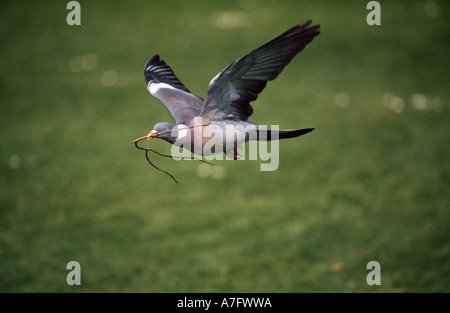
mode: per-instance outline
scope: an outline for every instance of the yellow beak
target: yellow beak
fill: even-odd
[[[154,130],[153,130],[147,135],[147,139],[149,140],[157,136],[158,134],[158,132]]]

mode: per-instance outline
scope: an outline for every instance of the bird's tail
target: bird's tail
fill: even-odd
[[[267,141],[279,139],[292,138],[300,136],[308,133],[314,130],[314,128],[307,128],[305,129],[283,130],[261,129],[259,129],[257,133],[258,135],[258,140],[265,141]]]

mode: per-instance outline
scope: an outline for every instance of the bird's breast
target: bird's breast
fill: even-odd
[[[195,153],[201,155],[210,155],[223,152],[229,147],[239,146],[246,141],[246,132],[244,129],[233,127],[235,125],[229,124],[212,122],[208,125],[195,125],[190,127],[181,124],[177,126],[177,130],[175,134],[176,138],[175,145],[182,146]]]

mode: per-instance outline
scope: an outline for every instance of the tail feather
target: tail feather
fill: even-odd
[[[300,136],[308,133],[314,130],[314,128],[308,128],[304,129],[284,130],[280,130],[262,129],[258,130],[258,140],[265,141],[275,140],[279,139],[292,138]]]

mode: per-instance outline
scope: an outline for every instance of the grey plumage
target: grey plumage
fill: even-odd
[[[210,81],[205,100],[191,93],[176,76],[170,67],[156,55],[149,59],[144,70],[145,81],[149,92],[163,103],[175,119],[176,125],[168,123],[157,123],[149,138],[158,137],[157,133],[168,127],[173,127],[177,125],[183,125],[192,126],[194,119],[200,117],[207,122],[222,123],[223,127],[227,124],[245,125],[254,124],[247,121],[254,111],[249,102],[256,100],[259,94],[265,87],[268,81],[274,80],[299,52],[319,34],[319,25],[311,26],[311,20],[294,27],[233,62]],[[258,135],[257,140],[270,140],[296,137],[311,132],[313,128],[284,130],[275,131],[278,133],[264,132],[264,137]],[[174,144],[176,140],[167,136],[160,137]]]

